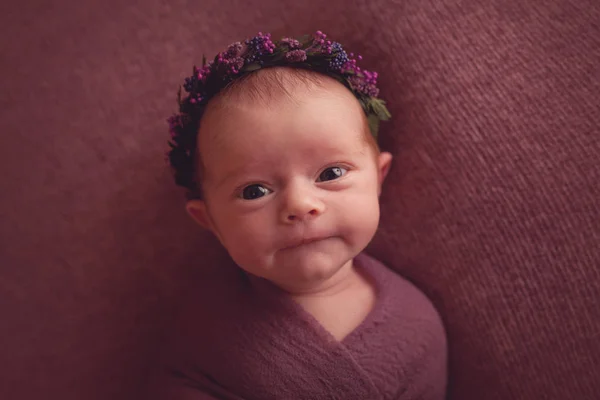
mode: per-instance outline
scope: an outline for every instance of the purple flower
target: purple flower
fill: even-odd
[[[239,73],[239,71],[244,65],[245,60],[241,57],[238,57],[229,61],[232,67],[234,75],[235,74]]]
[[[285,57],[287,61],[291,63],[296,62],[302,62],[306,60],[307,58],[306,52],[303,50],[294,50],[285,54]]]
[[[238,74],[240,69],[244,66],[244,59],[240,56],[242,49],[242,45],[239,43],[235,43],[230,45],[227,51],[219,53],[216,60],[216,69],[220,75],[225,76],[230,75],[234,75]]]
[[[324,54],[332,54],[333,50],[332,47],[333,43],[329,40],[326,40],[327,37],[328,36],[321,31],[317,31],[313,37],[313,41],[309,49],[315,49],[319,51]]]
[[[378,73],[376,72],[372,72],[365,70],[362,71],[365,78],[365,81],[369,84],[376,85],[377,83]]]
[[[350,62],[350,60],[346,52],[340,43],[334,42],[331,47],[332,52],[333,56],[329,63],[329,68],[334,71],[341,71],[346,64]]]
[[[186,77],[183,86],[186,92],[190,93],[194,89],[195,81],[196,83],[196,79],[193,75],[192,77]]]
[[[205,83],[210,73],[212,62],[211,62],[201,68],[197,69],[199,68],[194,67],[194,76],[191,78],[194,78],[201,82],[201,83]]]
[[[204,99],[202,95],[198,93],[197,93],[193,95],[190,95],[189,100],[190,103],[193,104],[200,103]]]
[[[245,42],[248,47],[248,50],[250,54],[247,59],[247,63],[251,63],[256,61],[260,61],[260,57],[274,52],[276,46],[271,39],[271,34],[268,33],[263,35],[261,31],[257,36],[251,39],[246,40]]]
[[[377,97],[379,93],[379,90],[376,85],[372,79],[365,79],[365,77],[355,75],[348,78],[349,83],[355,91],[362,93],[367,96]]]
[[[298,49],[301,47],[301,43],[297,40],[292,38],[284,38],[280,40],[280,43],[283,44],[287,45],[290,49],[295,50],[293,49]]]
[[[340,70],[340,72],[344,73],[357,74],[362,70],[356,64],[356,60],[352,59],[350,60],[344,64]]]
[[[173,115],[167,119],[167,121],[169,125],[169,131],[171,138],[174,138],[178,136],[180,127],[183,127],[183,119],[181,115],[182,114],[175,114]]]
[[[227,51],[227,55],[231,58],[236,58],[241,56],[242,51],[243,47],[241,43],[239,42],[235,42],[228,47]]]

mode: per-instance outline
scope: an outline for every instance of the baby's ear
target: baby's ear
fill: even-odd
[[[378,196],[381,192],[382,185],[389,172],[391,165],[392,157],[391,153],[387,152],[381,152],[378,157]]]
[[[213,227],[212,222],[208,214],[205,201],[195,199],[187,201],[186,206],[186,210],[192,219],[197,223],[204,228],[208,230],[213,231]]]

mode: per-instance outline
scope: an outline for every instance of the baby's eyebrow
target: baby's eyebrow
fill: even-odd
[[[232,167],[227,169],[221,178],[216,181],[215,187],[218,188],[225,184],[229,181],[234,179],[242,175],[243,175],[244,171],[247,171],[251,166],[247,164],[243,164],[245,165],[240,165]]]
[[[249,172],[258,169],[264,173],[265,168],[266,169],[278,168],[276,163],[268,161],[255,159],[256,160],[246,160],[242,163],[238,162],[238,163],[226,168],[225,171],[216,171],[212,173],[215,183],[215,188],[219,188],[230,181],[249,174]],[[343,160],[347,160],[357,155],[364,155],[366,151],[364,147],[360,146],[352,149],[341,150],[335,147],[321,149],[327,156],[323,155],[319,156],[320,161],[312,161],[323,165],[324,167],[326,163],[337,161],[335,162],[343,162]]]
[[[223,177],[217,181],[215,187],[218,188],[219,188],[225,184],[229,181],[235,178],[235,177],[240,174],[236,171],[232,173],[228,173]]]

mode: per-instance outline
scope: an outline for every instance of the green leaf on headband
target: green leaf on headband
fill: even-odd
[[[204,67],[206,64],[206,57],[207,56],[203,55],[202,60],[202,66]]]
[[[373,137],[377,138],[378,134],[379,127],[380,121],[377,115],[372,114],[368,114],[367,119],[370,131],[373,136]]]
[[[250,72],[255,71],[261,68],[261,65],[258,63],[252,63],[247,65],[242,68],[243,72]]]
[[[270,60],[271,63],[275,63],[284,59],[285,55],[285,52],[278,49],[273,54]]]
[[[313,39],[312,35],[303,35],[300,37],[296,39],[301,43],[301,48],[305,48],[305,46],[312,43]]]
[[[388,121],[391,117],[391,115],[389,111],[385,105],[385,101],[382,100],[377,98],[371,98],[369,102],[369,106],[373,111],[379,118],[381,120]]]

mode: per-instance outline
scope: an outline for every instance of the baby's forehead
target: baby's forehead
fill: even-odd
[[[219,145],[225,141],[231,143],[229,139],[242,140],[262,137],[265,130],[279,133],[276,137],[288,137],[291,130],[305,130],[317,136],[326,134],[333,129],[344,129],[347,133],[347,139],[365,134],[371,137],[366,118],[360,105],[354,98],[345,99],[333,93],[320,89],[314,92],[300,92],[287,95],[280,94],[267,99],[256,100],[244,98],[228,99],[207,112],[201,122],[200,137],[207,139],[214,145]],[[312,135],[306,135],[307,139]]]
[[[323,92],[354,97],[349,90],[332,78],[317,72],[303,69],[284,67],[273,67],[259,70],[234,81],[213,98],[207,107],[207,111],[228,107],[243,107],[247,105],[274,108],[280,105],[302,101],[310,101],[312,96]]]
[[[347,88],[333,78],[310,71],[279,67],[261,70],[251,74],[229,86],[209,103],[201,123],[199,135],[199,153],[207,157],[206,162],[214,160],[215,152],[220,153],[227,148],[227,155],[240,153],[247,157],[247,149],[253,148],[253,152],[262,152],[273,146],[257,147],[253,146],[257,141],[268,144],[284,140],[288,142],[290,129],[304,131],[310,134],[300,136],[304,139],[300,144],[308,146],[319,146],[320,150],[334,152],[353,144],[363,152],[365,142],[371,145],[372,140],[365,115],[359,102]],[[324,136],[332,130],[338,131],[338,127],[345,131],[344,135],[338,137],[337,142],[331,143]],[[361,138],[360,143],[356,139]]]

